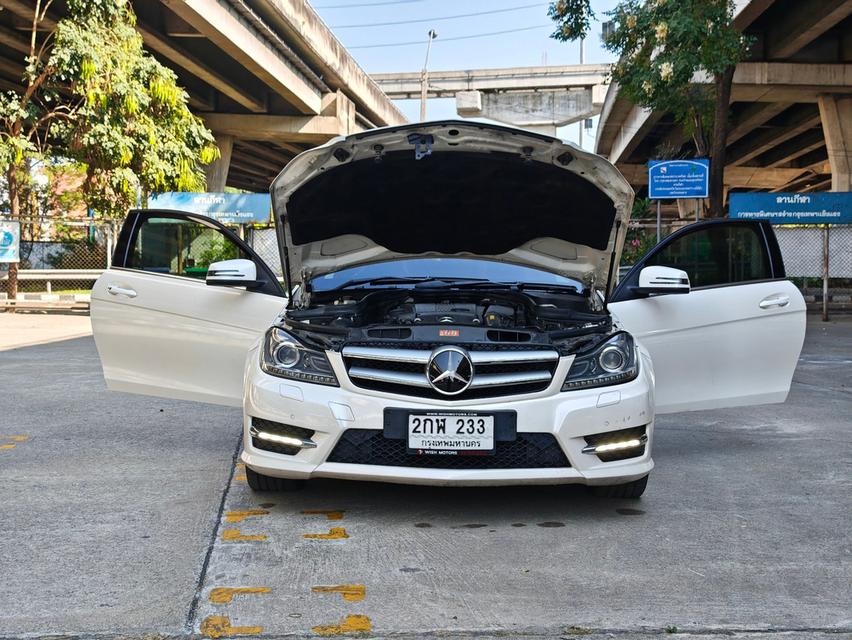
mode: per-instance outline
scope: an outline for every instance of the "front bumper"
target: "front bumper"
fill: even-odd
[[[339,355],[331,354],[330,361],[340,384],[336,387],[290,381],[265,374],[258,365],[258,352],[253,350],[247,361],[244,407],[244,450],[240,458],[247,466],[264,475],[286,478],[304,479],[321,477],[411,484],[444,485],[582,484],[595,485],[617,484],[638,479],[648,474],[653,467],[651,452],[653,440],[653,380],[649,358],[641,351],[640,374],[635,380],[621,385],[566,392],[559,391],[573,357],[562,358],[549,388],[537,393],[479,400],[455,401],[432,400],[361,389],[351,384]],[[326,461],[346,429],[383,429],[385,408],[401,408],[435,410],[517,411],[517,433],[549,433],[554,436],[570,462],[571,467],[508,469],[453,469],[335,463]],[[254,447],[249,433],[252,417],[259,418],[313,430],[316,447],[302,450],[294,455],[277,454]],[[648,441],[641,456],[613,462],[603,462],[595,455],[581,452],[587,445],[584,436],[645,425]]]

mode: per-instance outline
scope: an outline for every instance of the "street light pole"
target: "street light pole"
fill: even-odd
[[[428,33],[428,41],[426,55],[423,68],[421,74],[421,94],[420,117],[420,122],[425,121],[426,117],[426,104],[428,88],[428,64],[432,41],[437,37],[437,33],[434,29],[430,29]]]

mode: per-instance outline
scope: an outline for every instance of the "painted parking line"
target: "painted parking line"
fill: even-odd
[[[270,587],[216,587],[210,591],[208,598],[209,602],[216,604],[226,604],[232,602],[235,595],[256,594],[262,594],[271,592]]]
[[[209,616],[202,621],[200,626],[200,630],[203,635],[212,639],[241,635],[256,635],[263,632],[263,627],[257,626],[232,626],[230,620],[227,616]]]
[[[0,445],[0,450],[10,450],[16,448],[17,444],[24,442],[28,440],[29,436],[25,435],[0,435],[0,441],[5,440],[10,440],[13,442],[5,442]]]
[[[234,481],[245,482],[247,481],[245,470],[245,463],[236,463],[235,468],[235,473],[234,478],[233,476]]]
[[[225,513],[225,521],[229,523],[238,523],[244,521],[247,517],[267,515],[271,512],[264,509],[248,509],[244,510],[229,511]]]
[[[331,625],[320,625],[312,627],[312,631],[319,635],[326,636],[339,635],[347,633],[357,633],[370,632],[372,629],[372,624],[370,618],[364,615],[347,615],[339,624]]]
[[[305,515],[325,515],[327,519],[333,521],[338,520],[342,520],[344,516],[345,510],[318,510],[312,509],[310,510],[303,510],[301,513]]]
[[[265,541],[268,537],[265,535],[243,535],[239,529],[224,529],[222,532],[222,539],[229,542],[236,541]]]
[[[332,540],[337,539],[348,539],[349,536],[344,527],[340,527],[329,528],[329,532],[325,534],[303,534],[303,538],[310,539]]]
[[[317,593],[340,593],[343,599],[346,601],[354,602],[363,600],[366,593],[366,589],[365,585],[355,584],[349,584],[347,585],[321,586],[316,586],[312,587],[312,592]]]

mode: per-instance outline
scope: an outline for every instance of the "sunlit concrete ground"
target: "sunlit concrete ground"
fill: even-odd
[[[83,313],[75,312],[16,311],[15,313],[0,312],[0,351],[34,345],[47,343],[90,335],[92,331],[89,316]]]
[[[848,637],[852,631],[852,548],[849,534],[852,509],[852,319],[825,324],[813,318],[787,404],[666,416],[658,420],[654,471],[645,497],[639,501],[596,499],[578,487],[453,489],[316,481],[296,494],[251,494],[235,458],[240,442],[240,411],[106,392],[91,337],[0,352],[0,435],[0,565],[0,638],[52,634],[186,637],[194,633],[310,638],[321,633],[408,637],[648,638],[678,629],[690,638],[821,639]]]

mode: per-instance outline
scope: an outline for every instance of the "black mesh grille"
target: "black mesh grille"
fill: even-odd
[[[642,437],[646,431],[645,426],[638,427],[584,436],[587,445],[599,445]],[[634,448],[594,454],[603,462],[623,460],[642,456],[645,451],[645,445]]]
[[[257,418],[252,418],[252,426],[259,430],[283,436],[305,439],[311,438],[315,433],[313,430]],[[294,455],[303,450],[299,447],[291,446],[262,439],[256,437],[252,437],[252,446],[257,449],[263,450],[286,455]]]
[[[327,460],[329,462],[407,467],[453,469],[522,469],[571,467],[570,463],[553,435],[545,433],[518,433],[516,440],[509,442],[497,442],[495,455],[414,455],[407,453],[407,440],[385,438],[381,429],[350,429],[345,431]]]

